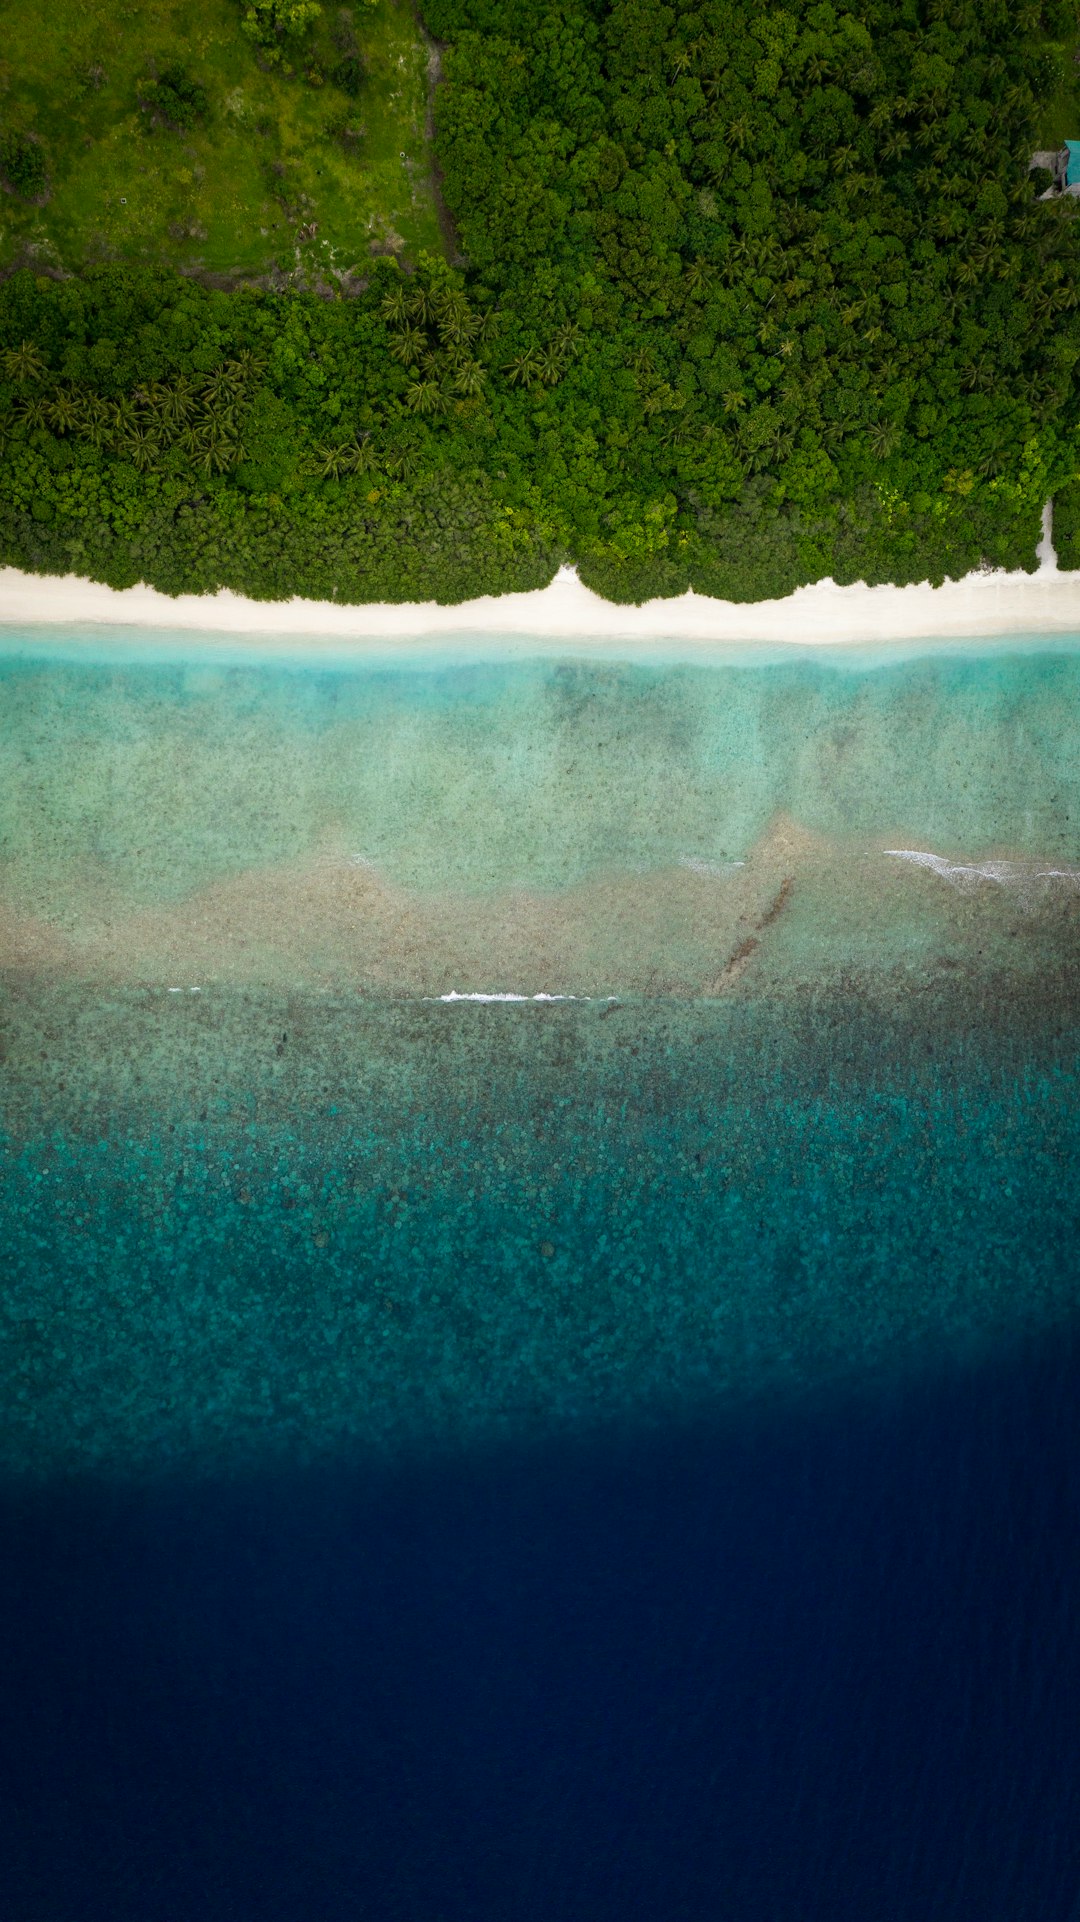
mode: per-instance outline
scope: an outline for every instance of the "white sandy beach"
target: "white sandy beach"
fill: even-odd
[[[433,603],[346,605],[295,599],[285,602],[259,602],[225,590],[212,595],[167,596],[144,584],[120,591],[73,576],[47,577],[0,569],[0,628],[31,630],[19,643],[33,645],[36,630],[87,626],[86,641],[100,641],[103,629],[157,630],[154,641],[198,633],[205,644],[244,654],[285,654],[298,637],[310,637],[302,653],[344,657],[385,651],[388,642],[441,652],[456,638],[469,641],[469,653],[484,652],[484,639],[499,640],[492,652],[567,653],[605,652],[612,645],[689,658],[729,645],[858,646],[916,641],[1080,635],[1080,573],[1058,570],[1046,519],[1037,573],[984,572],[941,586],[839,586],[827,579],[779,600],[739,605],[693,594],[634,607],[613,606],[582,585],[574,569],[562,567],[548,588],[444,606]]]

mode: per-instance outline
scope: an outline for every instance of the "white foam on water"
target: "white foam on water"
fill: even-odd
[[[615,996],[597,997],[565,993],[540,992],[531,995],[514,992],[496,992],[458,991],[454,990],[439,996],[425,996],[424,1000],[437,1000],[443,1003],[471,1002],[476,1003],[521,1003],[590,1002],[598,998],[609,1002],[615,1000]]]
[[[900,859],[938,874],[949,884],[962,890],[971,890],[984,880],[1003,887],[1013,886],[1023,888],[1039,881],[1061,881],[1080,885],[1080,869],[1067,868],[1046,870],[1015,861],[992,860],[979,864],[954,863],[933,852],[909,849],[884,850],[887,857]]]
[[[724,878],[732,871],[743,868],[746,864],[744,860],[733,860],[725,862],[713,862],[694,856],[680,856],[678,862],[679,866],[697,875],[714,878]]]

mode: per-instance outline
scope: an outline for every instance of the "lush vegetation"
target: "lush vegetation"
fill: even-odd
[[[10,131],[0,138],[0,180],[9,192],[25,200],[30,200],[43,196],[47,188],[48,177],[44,151],[41,143],[30,136]]]
[[[785,592],[804,579],[934,579],[986,563],[1033,567],[1041,501],[1055,491],[1062,560],[1080,563],[1080,209],[1073,199],[1040,202],[1026,165],[1060,89],[1061,51],[1076,34],[1073,0],[1015,7],[996,0],[855,0],[855,5],[609,0],[427,0],[427,24],[445,45],[437,124],[439,158],[466,265],[460,272],[429,252],[408,266],[377,260],[347,297],[206,291],[167,274],[105,267],[64,282],[18,273],[0,291],[0,409],[6,440],[0,498],[0,556],[26,565],[153,581],[173,591],[227,583],[250,593],[440,599],[539,583],[566,557],[600,590],[623,599],[696,588],[738,599]],[[270,32],[283,59],[293,28],[264,23],[254,7],[251,45]]]
[[[55,0],[42,9],[0,0],[0,138],[29,143],[47,169],[47,196],[0,194],[0,269],[26,262],[46,271],[76,271],[100,261],[146,260],[213,275],[335,284],[339,276],[364,270],[374,247],[412,254],[440,246],[426,129],[428,55],[408,0],[313,4],[264,6],[233,0]],[[0,146],[0,178],[8,177]]]

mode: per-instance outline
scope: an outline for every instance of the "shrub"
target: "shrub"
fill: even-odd
[[[163,67],[155,80],[147,81],[139,91],[139,105],[153,122],[177,131],[189,131],[201,120],[205,119],[209,111],[209,100],[205,89],[189,75],[185,68],[177,63]]]
[[[277,42],[285,38],[297,38],[304,34],[323,10],[316,0],[249,0],[244,9],[242,30],[261,47],[277,52]]]
[[[35,200],[47,191],[47,168],[44,150],[39,140],[33,135],[11,133],[0,137],[0,176],[12,192],[27,200]]]
[[[358,53],[353,51],[341,58],[331,70],[330,77],[334,85],[351,98],[356,98],[360,93],[364,75],[364,68],[362,60]]]
[[[327,121],[325,131],[327,138],[338,143],[346,154],[355,155],[359,152],[365,133],[365,128],[363,122],[347,111],[331,116]]]

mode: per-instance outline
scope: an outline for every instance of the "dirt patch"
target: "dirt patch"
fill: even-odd
[[[425,133],[429,154],[431,181],[439,226],[448,260],[456,268],[465,268],[467,262],[461,248],[455,224],[445,201],[443,177],[436,157],[435,140],[435,97],[443,76],[443,46],[428,33],[418,9],[414,9],[417,28],[427,52],[427,102],[425,118]]]

